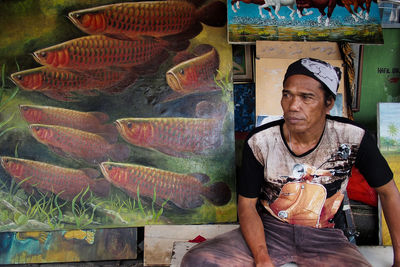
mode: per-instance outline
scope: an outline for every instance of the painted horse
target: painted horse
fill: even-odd
[[[325,26],[329,26],[330,19],[334,9],[336,5],[336,0],[296,0],[297,11],[300,18],[301,16],[302,18],[303,14],[303,10],[307,8],[316,8],[320,11],[320,16],[318,18],[318,23],[321,23],[324,16],[327,15],[327,18],[325,22]],[[328,7],[328,11],[326,14],[324,10],[327,6]]]
[[[235,8],[235,3],[237,9],[240,9],[239,3],[242,2],[248,4],[264,5],[265,3],[265,1],[263,0],[231,0],[232,11],[235,13],[238,11]],[[268,7],[266,7],[265,10],[266,10],[270,13],[271,13],[271,9]]]
[[[294,17],[296,0],[264,0],[265,4],[259,6],[259,12],[261,17],[265,19],[265,15],[262,14],[262,9],[271,6],[273,6],[275,11],[275,15],[280,19],[284,19],[285,17],[279,15],[279,11],[281,6],[285,6],[288,7],[291,12],[289,16],[290,16],[291,20],[294,20]],[[270,17],[274,19],[272,12],[269,12]],[[305,15],[309,15],[312,14],[312,10],[311,13],[306,11]],[[301,17],[299,14],[299,18]]]
[[[368,21],[369,17],[370,8],[372,0],[337,0],[337,4],[340,6],[344,6],[348,11],[356,22],[358,22],[358,18],[364,19],[363,18],[367,19]],[[361,9],[360,12],[358,12],[358,7],[362,8]],[[363,13],[365,10],[365,17],[363,17]],[[353,9],[352,10],[351,5],[353,5]],[[376,2],[376,0],[373,1]],[[365,3],[365,8],[364,6]]]

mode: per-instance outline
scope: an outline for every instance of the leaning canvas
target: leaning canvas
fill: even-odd
[[[122,2],[106,0],[88,1],[55,1],[47,2],[23,0],[2,2],[3,14],[16,14],[0,20],[1,26],[0,63],[2,67],[0,95],[0,145],[1,149],[0,186],[0,231],[22,231],[107,228],[141,226],[148,224],[194,224],[236,221],[234,132],[232,66],[232,50],[226,39],[226,3],[217,0],[201,1],[160,1]]]
[[[398,187],[400,183],[400,123],[399,119],[400,113],[400,103],[378,103],[378,117],[377,115],[378,123],[378,139],[379,147],[383,155],[387,161],[394,174],[394,178]],[[386,222],[381,209],[380,210],[380,240],[382,245],[392,245],[391,240],[386,223]]]

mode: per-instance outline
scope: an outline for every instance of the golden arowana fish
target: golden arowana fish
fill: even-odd
[[[109,142],[113,143],[117,141],[118,137],[118,132],[116,128],[113,124],[104,124],[109,120],[109,116],[102,112],[84,112],[56,107],[35,105],[20,105],[20,112],[23,118],[30,124],[37,124],[58,125],[90,132],[98,134],[106,138]]]
[[[69,230],[63,234],[63,237],[68,240],[75,239],[80,240],[84,240],[89,244],[93,244],[94,242],[96,230]]]
[[[178,64],[166,72],[166,79],[169,86],[177,93],[184,95],[199,92],[211,91],[216,90],[221,90],[217,86],[214,79],[217,74],[217,71],[219,67],[219,56],[217,51],[214,47],[210,47],[207,52],[204,52],[200,55],[186,60]]]
[[[67,200],[72,200],[75,196],[89,188],[92,192],[99,196],[104,197],[108,195],[110,188],[110,184],[103,178],[95,179],[100,173],[94,169],[84,169],[80,170],[62,167],[42,162],[4,156],[1,159],[1,164],[5,171],[17,182],[25,181],[20,185],[29,193],[31,193],[32,187],[35,187],[40,191],[45,193],[50,192],[55,194],[59,194],[60,198]]]
[[[161,64],[169,55],[164,48],[169,43],[162,40],[158,40],[154,38],[146,38],[126,41],[110,38],[103,35],[93,35],[74,39],[52,46],[34,52],[34,58],[40,64],[53,67],[78,71],[110,67],[119,68],[129,68],[146,65],[154,61]]]
[[[130,150],[128,146],[123,144],[111,144],[104,138],[100,135],[67,127],[52,125],[32,124],[29,126],[32,136],[38,141],[46,145],[56,153],[63,156],[70,156],[83,159],[92,164],[97,164],[110,158],[114,160],[122,161],[128,158],[130,153]]]
[[[193,38],[202,31],[202,22],[210,26],[221,27],[226,24],[226,7],[225,3],[219,1],[215,1],[201,8],[197,8],[197,4],[201,4],[205,1],[200,0],[192,1],[170,1],[152,1],[134,2],[113,4],[75,11],[69,13],[69,17],[76,26],[83,31],[89,34],[104,34],[114,38],[127,39],[132,39],[141,36],[166,37],[172,37],[169,39],[177,39],[181,40]]]
[[[184,157],[188,153],[202,154],[208,150],[216,148],[222,144],[221,127],[222,123],[220,119],[208,118],[190,118],[172,117],[170,118],[124,118],[116,120],[117,129],[122,137],[129,143],[138,146],[155,149],[166,154],[179,157]]]
[[[135,81],[137,77],[125,71],[116,71],[105,69],[92,70],[85,73],[76,72],[44,66],[37,68],[26,70],[11,74],[11,78],[17,86],[24,90],[40,92],[51,98],[62,101],[77,101],[77,94],[85,95],[89,96],[98,95],[98,91],[110,94],[116,94]]]
[[[16,235],[16,239],[19,240],[33,239],[37,240],[41,243],[43,243],[47,240],[48,234],[48,232],[40,231],[30,231],[28,232],[17,232]]]
[[[144,166],[131,164],[127,164],[108,162],[103,162],[100,166],[104,177],[111,183],[124,191],[133,198],[137,199],[137,192],[139,191],[140,196],[151,200],[156,190],[156,203],[159,205],[168,200],[180,208],[185,209],[190,209],[198,207],[204,203],[203,196],[213,204],[219,206],[227,204],[231,198],[231,192],[228,185],[223,182],[217,182],[210,185],[206,185],[209,181],[209,177],[204,174],[182,174]]]

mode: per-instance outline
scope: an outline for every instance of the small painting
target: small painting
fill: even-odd
[[[400,103],[378,103],[378,114],[377,118],[378,128],[378,142],[380,150],[387,161],[394,174],[394,179],[398,187],[400,184],[400,123],[399,119],[400,115]],[[391,240],[385,219],[383,215],[382,211],[380,211],[380,221],[381,245],[392,245]]]
[[[40,263],[63,262],[97,261],[135,259],[137,258],[137,228],[119,228],[117,229],[70,230],[60,231],[5,232],[0,233],[0,264],[21,264]]]
[[[232,45],[233,61],[233,79],[234,83],[244,83],[253,81],[253,66],[254,62],[253,51],[253,46],[249,45]]]

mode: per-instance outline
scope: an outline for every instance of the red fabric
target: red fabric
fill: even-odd
[[[189,242],[196,243],[200,243],[204,241],[206,241],[206,239],[200,235],[199,235],[194,239],[187,241]]]
[[[378,201],[378,197],[376,191],[371,187],[369,185],[363,176],[359,171],[357,168],[353,167],[351,177],[349,178],[349,182],[347,187],[347,191],[349,199],[361,202],[367,204],[371,206],[377,207]]]

